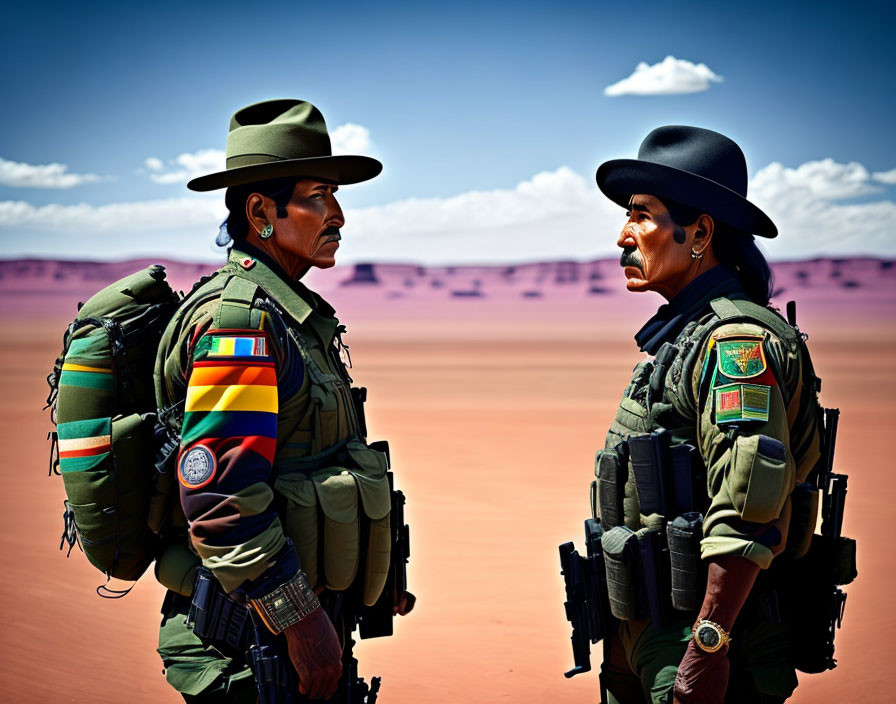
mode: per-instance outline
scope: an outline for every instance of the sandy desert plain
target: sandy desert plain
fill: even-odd
[[[631,337],[660,302],[655,296],[626,294],[617,260],[585,263],[550,263],[513,267],[424,268],[398,265],[316,271],[309,282],[335,305],[348,328],[356,382],[368,387],[371,438],[389,438],[398,485],[405,491],[412,539],[409,584],[420,598],[414,614],[396,624],[395,638],[363,642],[358,649],[362,676],[381,675],[383,704],[470,702],[596,702],[598,680],[593,672],[567,681],[562,673],[573,664],[556,545],[581,537],[594,456],[633,365],[641,357]],[[0,324],[2,330],[0,418],[6,434],[0,518],[2,637],[0,644],[0,700],[12,702],[180,702],[165,682],[155,650],[162,589],[147,573],[125,599],[100,600],[93,591],[102,578],[79,553],[68,559],[59,551],[63,490],[61,479],[47,476],[49,417],[41,409],[47,390],[45,382],[78,299],[147,262],[99,264],[31,260],[0,262]],[[880,260],[850,259],[776,264],[780,304],[796,297],[800,326],[808,333],[816,367],[824,381],[822,402],[842,409],[836,467],[850,476],[844,532],[858,540],[859,579],[850,586],[843,631],[837,637],[838,668],[820,675],[804,676],[792,702],[883,702],[894,659],[896,616],[891,518],[895,504],[893,421],[896,410],[896,264]],[[170,278],[181,289],[211,266],[171,263]]]

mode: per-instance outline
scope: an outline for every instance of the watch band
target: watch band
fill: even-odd
[[[699,619],[692,628],[692,637],[697,647],[708,653],[713,653],[720,650],[731,642],[730,636],[722,626],[708,619]]]
[[[291,579],[264,596],[248,600],[250,604],[269,630],[276,635],[303,619],[320,606],[319,600],[303,571],[299,570]]]

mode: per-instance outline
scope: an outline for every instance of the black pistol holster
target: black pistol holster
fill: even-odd
[[[255,617],[251,608],[236,601],[227,595],[207,568],[199,568],[187,621],[196,636],[205,644],[238,662],[245,662],[252,671],[259,697],[259,704],[297,704],[308,700],[299,692],[299,680],[289,656],[285,638],[281,635],[274,635]],[[329,701],[333,704],[375,704],[380,684],[380,677],[373,677],[369,686],[358,674],[357,662],[352,653],[354,643],[347,634],[343,649],[343,674],[339,682],[336,695]],[[321,603],[335,625],[342,616],[343,593],[326,593],[321,596]]]

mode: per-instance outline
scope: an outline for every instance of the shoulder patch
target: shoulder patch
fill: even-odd
[[[766,370],[767,364],[762,339],[754,337],[735,339],[722,339],[716,340],[718,371],[730,379],[749,379],[760,375]]]
[[[197,358],[241,360],[262,361],[270,356],[269,342],[266,333],[260,331],[254,334],[250,331],[210,331],[203,336],[196,345],[195,354]]]
[[[751,421],[767,422],[769,417],[769,405],[770,387],[763,385],[734,383],[713,388],[716,424]]]
[[[217,467],[215,455],[209,448],[201,444],[197,444],[182,455],[179,464],[179,479],[182,485],[190,489],[200,488],[210,483],[214,477]]]

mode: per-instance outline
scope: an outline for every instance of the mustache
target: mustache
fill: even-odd
[[[631,266],[641,269],[643,265],[643,261],[639,251],[633,246],[625,246],[623,249],[620,259],[620,264],[622,267]]]
[[[324,239],[337,241],[341,241],[341,236],[339,228],[332,226],[327,228],[323,231],[321,235]]]

